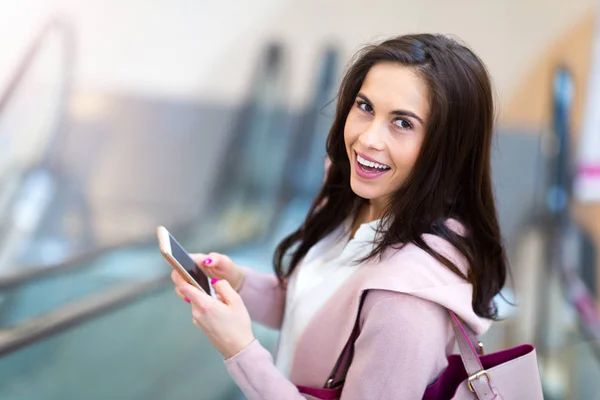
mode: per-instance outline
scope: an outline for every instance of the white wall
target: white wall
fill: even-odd
[[[476,50],[488,65],[495,80],[500,99],[504,101],[514,92],[524,71],[565,31],[593,9],[595,0],[508,0],[501,1],[459,0],[452,1],[432,0],[411,1],[405,0],[260,0],[246,1],[156,0],[3,0],[0,4],[0,85],[7,75],[27,40],[45,16],[56,10],[62,10],[75,20],[79,37],[79,53],[77,84],[81,91],[107,90],[181,99],[209,98],[222,102],[236,102],[245,91],[259,51],[267,39],[279,38],[289,44],[293,72],[292,95],[294,104],[301,104],[306,96],[316,55],[323,44],[329,41],[339,44],[347,57],[363,43],[390,35],[418,31],[429,31],[456,34]]]

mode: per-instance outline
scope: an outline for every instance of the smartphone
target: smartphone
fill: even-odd
[[[197,265],[190,256],[170,233],[164,226],[157,227],[157,233],[160,251],[169,264],[183,277],[186,282],[212,296],[215,295],[213,287],[210,283],[210,279]]]

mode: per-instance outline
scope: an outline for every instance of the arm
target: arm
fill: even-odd
[[[252,320],[275,329],[280,329],[282,322],[285,304],[286,294],[286,290],[280,286],[278,281],[275,275],[262,273],[247,267],[241,267],[244,274],[244,278],[238,292],[247,308]]]
[[[449,324],[445,310],[441,307],[429,302],[408,295],[383,291],[373,291],[367,296],[363,310],[363,321],[361,333],[355,344],[355,354],[347,376],[341,400],[421,398],[427,385],[445,367]],[[256,341],[240,353],[224,362],[229,373],[249,400],[278,400],[282,399],[291,400],[305,399],[298,391],[296,387],[277,370],[273,363],[270,353]]]
[[[376,399],[421,399],[426,388],[442,371],[446,364],[446,350],[451,329],[446,310],[437,304],[406,294],[376,290],[368,294],[363,309],[363,323],[360,334],[355,343],[355,354],[349,369],[341,400]]]

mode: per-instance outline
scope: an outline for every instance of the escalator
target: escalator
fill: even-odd
[[[0,97],[0,277],[26,257],[26,248],[31,242],[43,219],[47,214],[57,190],[58,169],[56,162],[65,138],[64,124],[72,85],[75,42],[73,30],[68,20],[54,17],[43,27],[33,40],[9,80]]]
[[[163,262],[156,263],[156,239],[152,233],[149,241],[125,245],[110,251],[96,251],[65,264],[49,267],[14,269],[0,280],[5,311],[0,314],[0,327],[10,327],[96,292],[119,286],[125,287],[136,283],[147,284],[165,275]],[[243,162],[229,168],[217,168],[217,171],[226,171],[230,178],[224,177],[216,180],[232,190],[228,199],[236,199],[235,203],[218,202],[207,218],[208,210],[201,215],[203,223],[199,226],[191,223],[186,227],[171,228],[188,248],[202,247],[218,249],[246,242],[264,232],[268,221],[275,219],[279,196],[276,190],[261,191],[268,194],[260,201],[254,201],[247,187],[241,187],[235,178],[243,174],[249,174],[247,182],[256,184],[265,174],[261,165],[247,166]],[[270,137],[289,137],[275,121],[280,120],[283,112],[281,98],[285,93],[285,82],[282,74],[285,60],[280,56],[281,47],[273,44],[266,51],[266,60],[257,66],[257,82],[249,102],[250,112],[243,115],[244,124],[239,126],[242,132],[231,136],[242,135],[249,141],[268,141]],[[237,155],[242,159],[247,159],[253,149],[249,147],[240,147],[239,143],[231,142],[230,147],[240,149]],[[246,221],[230,219],[230,215],[236,213],[246,215]],[[274,168],[270,178],[277,180],[283,168]],[[209,236],[201,228],[221,226],[221,231],[212,229]],[[44,302],[32,303],[32,298],[42,298]],[[204,166],[207,170],[214,167]]]
[[[12,399],[127,398],[233,399],[240,395],[226,373],[220,356],[190,322],[189,309],[174,296],[168,275],[170,271],[153,241],[97,252],[49,268],[29,269],[0,280],[0,290],[6,297],[6,306],[0,313],[0,398]],[[284,193],[289,193],[292,180],[284,165],[294,158],[298,135],[308,134],[311,140],[322,140],[323,134],[314,132],[320,125],[289,131],[292,127],[285,123],[285,57],[281,46],[271,46],[266,50],[263,62],[258,66],[250,100],[241,113],[239,127],[231,135],[228,161],[238,160],[221,168],[230,174],[214,192],[219,204],[201,224],[178,229],[177,237],[186,248],[226,252],[239,263],[270,271],[272,251],[276,243],[300,223],[309,205],[305,202],[288,202]],[[274,344],[276,333],[256,325],[255,334],[267,347]],[[331,78],[323,89],[318,78],[314,101],[319,101],[332,90]],[[321,74],[334,75],[336,64],[325,62]],[[312,197],[320,182],[320,178],[309,186],[314,193],[304,193],[304,198]],[[219,226],[207,235],[205,229]],[[310,111],[305,117],[317,119]]]
[[[0,316],[0,328],[15,326],[26,320],[41,316],[56,308],[84,298],[92,293],[138,284],[147,284],[163,277],[168,273],[162,260],[157,255],[156,239],[153,234],[150,241],[133,246],[125,246],[109,251],[95,252],[65,266],[38,268],[35,275],[28,268],[11,275],[0,282],[5,302],[5,310]],[[210,218],[201,213],[203,223],[173,230],[187,248],[226,249],[264,235],[269,222],[276,219],[280,196],[276,187],[261,191],[263,197],[257,200],[252,191],[265,176],[264,165],[256,162],[265,160],[264,154],[249,146],[241,146],[237,141],[231,141],[230,146],[236,157],[245,161],[226,168],[215,168],[228,173],[230,179],[216,179],[229,191],[222,201],[210,211]],[[281,119],[285,82],[282,78],[285,65],[280,45],[272,45],[266,51],[265,61],[257,66],[257,81],[247,107],[251,112],[244,112],[240,132],[234,132],[233,137],[240,136],[249,143],[256,142],[268,142],[269,138],[290,137],[277,122]],[[271,170],[270,179],[279,181],[284,158],[280,158]],[[239,176],[245,177],[246,186],[240,185]],[[232,219],[231,215],[243,215],[246,219]],[[34,303],[29,300],[42,298],[42,302]],[[207,235],[204,229],[211,229],[211,234]],[[286,155],[284,143],[280,144]],[[249,165],[248,160],[253,160],[254,165]],[[212,227],[222,227],[218,231]]]

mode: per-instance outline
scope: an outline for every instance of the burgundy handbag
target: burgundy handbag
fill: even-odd
[[[448,310],[453,322],[454,331],[460,353],[448,356],[448,366],[433,384],[427,387],[423,397],[424,400],[519,400],[523,399],[534,400],[543,399],[542,389],[535,349],[532,345],[527,344],[481,356],[475,348],[474,343],[459,319],[452,311]],[[330,400],[340,399],[346,375],[354,355],[354,343],[360,332],[359,318],[365,296],[363,295],[360,302],[358,314],[353,330],[332,371],[324,386],[320,388],[296,386],[307,399]]]

